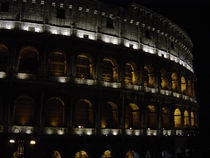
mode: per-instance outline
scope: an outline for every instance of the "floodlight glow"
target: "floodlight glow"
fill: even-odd
[[[14,144],[15,142],[15,140],[14,139],[10,139],[9,142],[10,144]]]
[[[31,140],[30,143],[31,145],[35,145],[36,143],[36,141],[35,140]]]

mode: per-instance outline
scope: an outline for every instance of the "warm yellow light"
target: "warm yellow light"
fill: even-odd
[[[35,140],[31,140],[30,143],[31,145],[35,145],[36,143],[36,141]]]
[[[14,144],[15,142],[15,140],[14,139],[10,139],[9,142],[10,144]]]

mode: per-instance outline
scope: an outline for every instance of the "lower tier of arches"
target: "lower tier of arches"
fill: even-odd
[[[65,136],[39,136],[35,135],[31,136],[23,135],[5,135],[0,135],[2,142],[0,145],[1,149],[6,149],[2,150],[1,154],[6,157],[11,157],[15,154],[19,156],[33,158],[37,157],[42,158],[66,158],[70,157],[75,158],[125,158],[139,158],[141,157],[146,158],[150,157],[155,158],[167,158],[166,154],[172,157],[178,157],[180,156],[187,157],[187,154],[195,154],[196,155],[195,151],[196,145],[200,140],[196,137],[137,137],[139,138],[127,136],[120,137],[108,136],[110,137],[102,136],[73,136],[69,137]]]

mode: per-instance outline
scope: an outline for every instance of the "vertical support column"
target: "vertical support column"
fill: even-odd
[[[184,131],[183,128],[184,130],[184,113],[183,109],[179,109],[181,110],[181,130]]]
[[[101,73],[102,69],[102,65],[100,65],[102,59],[101,58],[99,54],[97,57],[96,64],[95,70],[96,68],[95,72],[96,71],[95,75],[96,73],[96,80],[100,81]]]
[[[72,73],[71,70],[72,66],[71,57],[73,57],[67,54],[66,55],[66,76],[71,78],[72,75],[70,74]],[[70,51],[69,53],[71,53]]]
[[[141,125],[143,130],[143,134],[146,135],[147,125],[147,113],[146,115],[147,108],[146,110],[147,106],[147,103],[146,105],[145,101],[142,101],[142,107],[143,107],[141,111],[141,121],[142,119]]]
[[[101,107],[103,103],[103,101],[101,93],[99,91],[99,95],[97,96],[99,96],[96,100],[96,110],[95,114],[96,112],[95,123],[96,135],[100,135],[101,123]]]
[[[14,88],[12,83],[11,82],[10,89],[11,91],[9,93],[6,98],[7,100],[6,101],[7,105],[5,108],[7,110],[6,122],[6,123],[10,125],[11,123],[12,125],[12,111],[11,110],[13,105],[14,108],[14,100],[12,99],[16,99],[14,97],[14,92],[12,90],[12,86]],[[7,109],[6,108],[7,107]]]
[[[43,50],[43,52],[40,56],[40,61],[39,65],[40,63],[39,69],[40,77],[44,79],[46,79],[48,76],[47,68],[48,64],[48,60],[46,59],[48,59],[48,55],[49,53],[47,47],[49,46],[46,46]]]
[[[73,120],[74,120],[73,116],[74,112],[73,113],[74,109],[74,106],[72,98],[69,102],[70,102],[70,111],[69,116],[70,114],[69,119],[70,119],[69,122],[70,132],[73,132],[74,127]]]
[[[75,53],[72,53],[71,56],[71,74],[72,82],[75,77],[76,79],[76,64],[75,57]]]
[[[121,120],[120,127],[122,130],[122,135],[126,134],[125,133],[125,97],[123,91],[121,94]]]
[[[174,111],[175,109],[174,108],[170,108],[170,127],[171,125],[170,129],[172,129],[172,134],[176,135],[175,134],[175,130],[174,119]]]
[[[145,65],[141,64],[137,66],[139,67],[138,79],[139,85],[143,87],[144,85],[144,66]]]
[[[156,80],[155,83],[156,81],[155,85],[156,84],[155,88],[158,88],[159,93],[160,93],[161,85],[161,77],[160,70],[159,66],[157,66],[155,72],[155,76]]]
[[[40,126],[44,126],[44,120],[43,116],[44,104],[45,95],[45,91],[42,91],[40,101],[40,108],[39,112],[40,110],[39,117],[39,122]]]
[[[11,58],[12,62],[12,68],[11,66],[12,73],[16,75],[18,71],[18,63],[19,53],[14,47],[14,52],[12,52],[16,55],[12,56],[12,60]],[[10,54],[12,54],[11,52]]]
[[[181,93],[181,74],[179,73],[177,73],[178,77],[178,93]]]
[[[93,57],[92,64],[93,74],[92,78],[93,80],[97,80],[97,60],[98,62],[97,58],[98,57],[94,58]]]
[[[17,51],[16,53],[16,49],[14,45],[11,46],[15,48],[12,48],[12,49],[8,56],[8,61],[10,64],[8,69],[7,69],[9,74],[7,75],[11,75],[15,72],[15,68],[17,68],[17,64],[16,63],[18,56]]]
[[[159,133],[161,136],[162,132],[162,105],[159,104],[158,107],[158,129],[160,133]]]
[[[119,64],[119,69],[118,67],[119,71],[119,83],[120,81],[123,88],[125,84],[124,81],[125,74],[124,71],[124,62],[123,62]]]
[[[71,112],[72,114],[72,107],[71,100],[68,100],[66,98],[70,98],[67,96],[66,97],[65,99],[68,101],[67,102],[65,112],[66,110],[65,115],[66,119],[65,117],[66,125],[66,126],[70,128],[71,129],[72,128],[72,124],[71,123],[72,120],[71,116],[72,118]]]
[[[172,77],[172,72],[170,71],[168,75],[168,78],[169,90],[172,91],[172,79],[171,75]]]

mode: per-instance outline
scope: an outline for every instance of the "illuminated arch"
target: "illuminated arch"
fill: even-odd
[[[156,129],[157,127],[157,113],[156,109],[154,105],[148,105],[146,111],[146,117],[147,127],[152,129]]]
[[[153,88],[155,85],[155,79],[154,70],[152,66],[150,65],[145,65],[144,68],[144,85],[145,87],[149,87]]]
[[[54,127],[59,126],[63,126],[64,124],[64,111],[65,105],[62,99],[61,99],[57,97],[52,97],[47,100],[46,107],[46,114],[45,112],[46,119],[46,123],[48,126],[52,126]]]
[[[180,109],[176,108],[178,109],[175,109],[174,114],[174,125],[175,129],[181,129],[182,127],[182,117]]]
[[[184,76],[182,76],[181,79],[181,91],[184,95],[186,93],[187,85],[186,84],[186,80]]]
[[[82,126],[87,128],[88,127],[93,127],[93,121],[94,123],[93,114],[93,108],[92,104],[89,100],[85,99],[80,99],[77,103],[75,107],[74,118],[75,123],[74,124],[75,127]]]
[[[170,110],[166,107],[162,107],[162,127],[165,129],[170,129]]]
[[[190,126],[190,122],[189,113],[186,109],[184,112],[184,127],[186,128]]]
[[[179,79],[177,73],[172,73],[171,77],[172,81],[172,89],[173,91],[178,92],[179,90]]]
[[[52,158],[62,158],[60,153],[58,152],[60,151],[54,150],[52,153]]]
[[[102,62],[102,78],[104,81],[111,82],[116,82],[118,78],[118,71],[116,61],[110,58],[104,58]]]
[[[93,78],[93,63],[92,59],[89,55],[85,54],[78,54],[76,60],[76,76],[77,78],[88,79]]]
[[[50,53],[49,52],[48,59],[48,73],[53,76],[65,76],[66,74],[66,57],[64,52],[54,51]]]
[[[101,128],[118,128],[118,107],[115,103],[111,102],[106,102],[108,103],[103,104],[102,108],[101,123]]]
[[[38,72],[39,54],[39,53],[36,48],[30,47],[25,47],[21,49],[19,53],[17,65],[18,67],[18,72],[24,73],[28,73],[35,74]]]
[[[1,44],[0,45],[0,71],[6,71],[7,69],[8,63],[9,51],[7,47],[5,46],[7,45]]]
[[[124,82],[127,84],[133,84],[133,85],[137,84],[137,82],[138,78],[136,65],[132,62],[127,62],[125,65],[125,77]]]
[[[75,158],[88,158],[88,155],[86,151],[82,150],[80,151],[75,154]]]
[[[136,151],[130,150],[126,152],[125,158],[139,158],[139,155]]]
[[[127,107],[126,105],[125,120],[125,128],[132,128],[136,129],[139,128],[140,121],[139,118],[140,120],[139,113],[139,107],[134,103],[130,103],[130,105],[129,103]]]
[[[194,127],[195,125],[195,116],[194,112],[191,112],[191,127]]]
[[[112,157],[111,152],[110,150],[106,150],[106,152],[105,150],[102,156],[102,158],[111,158]]]
[[[160,70],[161,78],[161,88],[164,89],[168,89],[169,87],[169,83],[167,74],[166,70],[162,69]]]
[[[14,105],[13,120],[14,124],[19,125],[32,125],[33,121],[34,121],[35,107],[35,102],[33,98],[28,96],[21,96],[17,98],[16,99]]]

